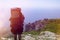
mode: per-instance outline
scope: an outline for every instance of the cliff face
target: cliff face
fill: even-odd
[[[49,20],[37,20],[39,21],[34,21],[36,22],[26,24],[25,27],[26,30],[24,31],[32,31],[33,30],[38,31],[42,29],[43,27],[44,29],[44,27],[48,22],[47,21]]]
[[[29,23],[25,25],[25,31],[32,31],[33,30],[38,31],[44,28],[46,25],[51,23],[60,24],[60,19],[42,19],[44,20],[39,20],[32,23]]]

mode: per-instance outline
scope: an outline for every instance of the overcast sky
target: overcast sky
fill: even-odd
[[[3,26],[7,26],[8,28],[9,23],[10,13],[10,9],[15,7],[19,7],[22,8],[22,13],[24,14],[25,18],[25,22],[35,22],[33,21],[45,18],[60,18],[60,0],[0,0],[0,28]]]

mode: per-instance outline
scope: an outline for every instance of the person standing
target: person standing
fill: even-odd
[[[11,11],[11,16],[10,21],[11,25],[10,23],[11,31],[14,35],[14,40],[17,40],[17,36],[18,34],[18,39],[21,40],[21,35],[23,31],[23,27],[24,23],[23,25],[25,17],[24,16],[21,11],[21,8],[12,8]]]

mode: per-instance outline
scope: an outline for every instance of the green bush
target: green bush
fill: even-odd
[[[43,30],[46,31],[50,31],[56,33],[57,32],[56,28],[57,30],[57,24],[55,23],[49,23],[51,24],[47,24]]]
[[[23,32],[23,34],[27,34],[38,35],[40,34],[40,31],[31,31],[29,32]]]

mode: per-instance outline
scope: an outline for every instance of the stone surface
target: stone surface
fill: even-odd
[[[48,31],[43,31],[45,32],[41,32],[40,35],[36,35],[28,34],[24,35],[26,34],[22,34],[22,40],[60,40],[60,35],[54,35],[56,34]],[[9,38],[0,37],[2,38],[0,40],[13,40],[13,37]]]

